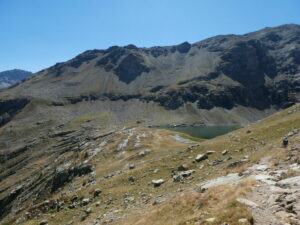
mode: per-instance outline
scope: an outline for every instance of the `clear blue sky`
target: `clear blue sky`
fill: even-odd
[[[88,49],[104,49],[113,45],[126,45],[131,43],[141,47],[145,47],[161,45],[172,45],[187,41],[192,43],[218,34],[241,34],[263,28],[267,26],[275,26],[288,23],[300,24],[300,0],[0,0],[0,71],[16,68],[25,69],[35,72],[58,62],[65,61]]]

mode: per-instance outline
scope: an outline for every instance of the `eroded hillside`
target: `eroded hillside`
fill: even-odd
[[[50,224],[219,224],[223,222],[238,224],[241,219],[247,224],[252,224],[257,218],[251,207],[241,200],[255,192],[259,183],[268,180],[265,184],[270,185],[276,182],[283,182],[285,178],[298,176],[299,144],[300,111],[299,104],[249,126],[210,140],[196,140],[188,136],[164,130],[135,127],[130,127],[104,132],[91,130],[89,136],[83,136],[77,131],[63,131],[49,134],[55,141],[54,147],[62,151],[50,154],[51,148],[43,150],[35,164],[25,167],[1,183],[2,191],[2,210],[11,207],[11,214],[6,218],[16,218],[22,224],[38,224],[46,221]],[[283,207],[281,217],[275,217],[279,221],[297,218],[298,210],[291,212]],[[212,185],[206,182],[225,175],[230,178],[228,182]],[[3,198],[5,194],[14,199],[12,206],[8,204],[3,206]],[[288,137],[289,143],[287,147],[282,146],[282,137]],[[265,170],[270,174],[260,176]],[[267,166],[262,162],[267,159]],[[297,169],[289,168],[290,164]]]

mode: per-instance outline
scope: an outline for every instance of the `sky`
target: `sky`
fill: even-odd
[[[129,44],[133,44],[139,47],[162,46],[173,45],[187,41],[192,43],[220,34],[242,34],[268,27],[291,23],[300,24],[300,0],[0,0],[0,71],[17,68],[36,72],[47,67],[51,66],[57,62],[62,62],[72,58],[86,50],[93,49],[105,49],[114,45],[124,46]]]

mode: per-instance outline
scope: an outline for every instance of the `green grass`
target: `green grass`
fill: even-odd
[[[178,133],[180,137],[185,138],[183,139],[187,139],[197,142],[202,142],[206,140],[207,139],[195,137],[188,134],[182,133]]]

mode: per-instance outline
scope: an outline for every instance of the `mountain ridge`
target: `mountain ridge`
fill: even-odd
[[[21,81],[26,78],[33,73],[23,70],[18,69],[14,69],[12,70],[8,70],[0,72],[0,89],[5,88],[7,88],[19,82],[23,82]]]
[[[267,110],[272,112],[291,105],[299,100],[300,80],[300,39],[300,25],[283,25],[273,28],[268,28],[242,35],[221,35],[191,44],[187,42],[174,46],[145,48],[139,48],[133,45],[128,45],[124,47],[113,46],[105,50],[89,50],[64,63],[58,63],[33,75],[28,79],[3,93],[3,96],[15,96],[32,99],[40,99],[56,106],[83,104],[84,101],[93,102],[91,111],[96,113],[102,104],[106,109],[101,112],[120,117],[118,104],[126,108],[122,114],[134,123],[134,117],[146,118],[148,124],[160,125],[164,119],[152,118],[145,114],[149,107],[154,107],[157,112],[166,114],[170,111],[174,112],[175,118],[165,122],[172,124],[179,120],[183,123],[203,122],[207,124],[212,123],[242,123],[254,121],[268,115]],[[229,114],[219,121],[208,119],[207,114],[212,110],[216,112],[220,118],[226,109]],[[185,118],[180,119],[182,110],[188,112]],[[139,105],[139,110],[134,109],[137,101]],[[72,117],[72,111],[68,113]],[[231,118],[228,122],[225,118]]]

